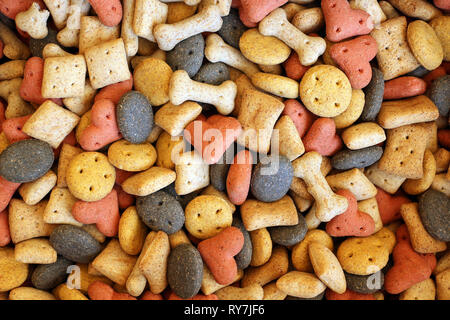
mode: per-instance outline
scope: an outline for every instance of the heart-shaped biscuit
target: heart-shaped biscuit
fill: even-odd
[[[376,201],[378,206],[381,219],[384,225],[388,224],[392,222],[401,218],[400,209],[402,204],[411,202],[407,197],[400,194],[395,195],[391,195],[382,189],[377,187]]]
[[[303,142],[306,152],[315,151],[319,153],[323,156],[331,156],[341,149],[343,145],[340,137],[336,133],[336,126],[334,120],[329,118],[320,118],[315,120],[308,132],[303,139]]]

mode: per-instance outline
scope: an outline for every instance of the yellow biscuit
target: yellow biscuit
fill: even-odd
[[[20,286],[27,279],[28,273],[28,264],[23,263],[15,260],[14,249],[9,247],[0,248],[0,273],[3,277],[0,277],[0,292],[6,292],[10,290]]]
[[[184,144],[182,136],[177,137],[173,137],[164,130],[159,137],[156,143],[157,157],[156,165],[162,167],[173,170],[175,169],[175,163],[176,157],[182,155],[183,151]]]
[[[446,61],[450,61],[450,17],[448,16],[439,16],[441,17],[437,17],[430,21],[430,25],[434,30],[437,36],[441,43],[443,49],[444,55],[444,60]]]
[[[285,98],[296,99],[299,94],[299,87],[298,82],[294,80],[287,77],[269,73],[257,72],[251,76],[251,81],[256,87],[261,89],[272,94]]]
[[[124,191],[130,194],[140,196],[145,196],[155,192],[169,185],[175,181],[176,176],[175,172],[166,168],[154,166],[144,171],[132,176],[123,182],[122,187]]]
[[[364,108],[365,100],[365,96],[363,90],[356,89],[352,89],[352,95],[350,103],[348,107],[344,112],[333,118],[337,129],[345,128],[353,124],[360,116]]]
[[[133,144],[123,139],[113,143],[108,150],[108,159],[112,165],[119,169],[132,172],[145,170],[151,167],[156,161],[157,156],[156,149],[149,143]]]

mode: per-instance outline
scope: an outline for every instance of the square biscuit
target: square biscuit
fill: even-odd
[[[84,151],[80,148],[76,147],[69,144],[63,143],[60,153],[58,162],[57,181],[56,183],[57,187],[64,188],[62,187],[67,187],[66,176],[66,171],[71,159]]]
[[[28,205],[34,205],[38,203],[52,190],[55,185],[57,180],[57,176],[54,172],[50,170],[45,175],[34,181],[22,184],[19,188],[19,193],[24,201]]]
[[[103,42],[113,40],[119,38],[120,32],[119,25],[113,27],[109,27],[104,25],[100,22],[99,18],[94,16],[84,16],[80,18],[80,23],[79,46],[78,44],[80,54],[84,53],[87,49],[91,47],[99,44]]]
[[[376,41],[378,45],[377,61],[386,81],[413,71],[421,64],[417,61],[409,47],[406,36],[407,30],[407,22],[406,17],[402,16],[384,21],[379,28],[374,29],[371,33],[371,35]]]
[[[156,0],[136,0],[133,19],[133,29],[135,34],[150,41],[155,42],[155,38],[153,34],[153,27],[158,24],[162,24],[166,22],[168,14],[168,5],[160,1]]]
[[[41,92],[44,98],[63,98],[79,96],[83,95],[85,83],[86,71],[86,65],[84,57],[81,55],[70,55],[66,56],[45,58],[44,62],[44,67]]]
[[[85,52],[86,61],[91,85],[95,89],[101,88],[109,85],[130,79],[131,75],[128,66],[126,53],[124,44],[122,39],[120,37],[119,39],[113,40],[88,48]]]
[[[56,149],[65,138],[77,125],[80,119],[77,115],[56,104],[50,100],[46,100],[27,121],[23,126],[22,131],[30,136],[48,143],[54,148]]]

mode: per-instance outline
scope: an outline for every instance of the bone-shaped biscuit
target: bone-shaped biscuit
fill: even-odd
[[[198,13],[190,17],[173,24],[160,24],[155,26],[153,30],[153,34],[160,49],[167,51],[171,50],[180,42],[194,35],[205,32],[217,32],[222,26],[223,21],[220,14],[220,10],[217,5],[213,5],[207,7]]]
[[[322,157],[319,153],[312,151],[305,154],[301,157],[292,162],[294,172],[294,176],[301,178],[305,181],[308,192],[312,195],[315,200],[315,214],[317,218],[323,222],[327,222],[336,216],[346,211],[348,206],[347,198],[337,195],[333,192],[320,170],[320,166],[322,161]]]
[[[12,60],[18,60],[27,59],[30,55],[30,51],[28,47],[16,36],[14,32],[7,27],[4,23],[0,21],[0,39],[3,43],[3,54],[8,58]]]
[[[287,20],[286,12],[281,8],[274,10],[259,23],[259,31],[262,35],[269,36],[273,36],[281,40],[287,45],[297,52],[301,65],[308,66],[314,64],[317,60],[324,52],[326,47],[326,43],[324,39],[320,37],[311,37],[306,35]]]
[[[221,16],[228,16],[230,12],[232,1],[233,0],[202,0],[199,4],[199,10],[201,10],[205,7],[211,5],[217,5],[219,8],[221,12]],[[188,0],[184,0],[186,1]],[[192,1],[194,0],[190,0]]]
[[[169,94],[170,102],[175,105],[178,105],[188,100],[206,103],[214,105],[219,112],[224,115],[230,114],[234,108],[234,103],[237,91],[237,86],[233,81],[228,80],[217,86],[199,82],[190,79],[186,71],[182,70],[179,70],[174,72],[171,78],[169,88]]]
[[[17,27],[22,30],[28,33],[32,38],[37,39],[41,39],[45,38],[48,34],[47,24],[47,20],[51,13],[47,10],[40,10],[39,3],[33,2],[29,9],[18,14],[15,19]]]
[[[68,16],[67,20],[66,25],[63,29],[58,32],[57,37],[58,42],[67,47],[77,47],[79,43],[79,31],[81,27],[81,17],[87,15],[89,11],[90,7],[90,3],[86,0],[71,0],[70,5],[68,9]]]
[[[213,63],[218,62],[222,62],[228,65],[245,73],[249,77],[256,73],[260,71],[257,65],[245,58],[241,52],[235,48],[225,43],[222,38],[218,35],[213,33],[208,36],[206,40],[205,55],[208,60]]]

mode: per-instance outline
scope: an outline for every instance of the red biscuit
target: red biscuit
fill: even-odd
[[[344,72],[347,76],[353,89],[362,89],[368,85],[372,77],[372,70],[370,62],[376,56],[378,49],[378,45],[374,38],[369,35],[364,35],[354,39],[332,45],[330,52],[332,58]]]
[[[431,276],[432,272],[436,265],[436,257],[432,254],[420,254],[414,251],[411,245],[407,228],[405,224],[403,224],[397,229],[396,234],[397,243],[394,248],[393,255],[394,266],[386,273],[384,280],[384,287],[387,292],[391,294],[398,294],[406,290],[417,283],[427,279]]]
[[[101,89],[96,95],[94,99],[94,101],[96,101],[102,99],[107,99],[111,100],[115,104],[117,104],[122,96],[124,94],[131,90],[132,90],[133,84],[133,79],[131,75],[130,79],[117,83],[109,85]]]
[[[228,148],[237,138],[240,134],[242,130],[241,125],[237,119],[232,117],[228,117],[221,115],[213,115],[205,121],[201,120],[196,120],[188,124],[184,130],[184,138],[201,154],[204,161],[209,164],[217,163]]]
[[[433,0],[434,5],[439,8],[445,10],[450,10],[450,1],[448,0]]]
[[[152,291],[147,290],[141,297],[139,300],[164,300],[162,296],[159,294],[154,294],[150,292]]]
[[[285,106],[284,111],[283,109],[282,115],[288,115],[292,120],[300,136],[303,137],[317,118],[317,117],[308,110],[300,103],[296,100],[292,99],[289,99],[284,102]]]
[[[120,217],[117,192],[113,189],[106,197],[98,201],[91,202],[77,201],[72,208],[72,216],[78,221],[84,224],[96,224],[98,230],[106,236],[111,237],[117,236]]]
[[[91,300],[137,300],[136,298],[126,293],[121,293],[115,292],[113,288],[107,284],[100,281],[94,281],[89,285],[88,290],[88,295]]]
[[[336,133],[336,128],[334,120],[329,118],[320,118],[316,119],[303,139],[303,142],[306,152],[315,151],[319,153],[324,156],[332,156],[343,147],[342,139]]]
[[[41,91],[43,75],[44,65],[44,60],[39,57],[33,57],[28,59],[25,65],[23,81],[22,81],[20,89],[20,95],[24,100],[38,104],[41,104],[47,100],[50,100],[59,105],[62,105],[62,100],[58,98],[59,99],[47,99],[42,97]]]
[[[8,205],[11,199],[15,192],[19,187],[21,183],[16,183],[8,181],[1,176],[0,177],[0,212],[4,210]]]
[[[183,299],[179,297],[174,293],[173,292],[169,295],[168,300],[218,300],[218,297],[214,294],[207,295],[199,294],[198,294],[191,298],[187,299]]]
[[[33,2],[37,2],[39,4],[41,9],[45,8],[45,6],[42,0],[1,0],[0,3],[0,12],[4,15],[11,19],[15,19],[15,16],[19,13],[25,11],[30,7]]]
[[[241,0],[232,0],[231,7],[236,8],[240,7],[241,5]]]
[[[111,100],[101,99],[95,102],[91,110],[91,124],[84,130],[80,136],[79,143],[84,150],[91,151],[97,150],[113,142],[122,138],[122,136],[119,131],[116,120],[115,105]]]
[[[248,150],[243,150],[236,154],[233,162],[230,166],[227,177],[226,184],[227,192],[229,199],[232,203],[236,205],[240,205],[245,202],[247,198],[250,186],[252,166],[253,162],[252,154]]]
[[[124,181],[130,177],[135,174],[135,173],[127,171],[121,169],[115,168],[116,174],[116,178],[115,183],[121,186]]]
[[[439,67],[426,74],[422,79],[426,82],[428,87],[430,86],[432,81],[442,76],[445,76],[447,73],[446,68],[443,66],[439,66]]]
[[[363,10],[351,8],[347,0],[322,0],[321,5],[325,21],[326,29],[326,35],[329,40],[333,42],[337,42],[355,36],[368,34],[374,27],[373,22],[369,14]]]
[[[450,149],[450,129],[440,129],[442,130],[438,130],[438,135],[437,133],[439,144],[447,149]]]
[[[31,116],[31,115],[21,117],[8,119],[4,121],[1,125],[2,130],[4,133],[6,137],[11,144],[15,142],[31,138],[27,134],[22,131],[22,129],[24,125]]]
[[[1,40],[0,38],[0,60],[3,56],[3,49],[4,45],[2,41]]]
[[[272,11],[281,6],[285,4],[289,0],[241,0],[240,3],[239,12],[240,18],[244,25],[248,27],[254,27],[267,15]]]
[[[89,2],[97,14],[101,22],[105,25],[111,27],[115,26],[119,24],[122,18],[122,6],[120,0],[89,0]]]
[[[375,229],[375,223],[371,216],[364,212],[358,210],[357,205],[357,201],[354,195],[350,191],[343,189],[339,189],[336,193],[348,199],[348,207],[345,212],[335,217],[326,224],[326,232],[333,237],[356,236],[361,237],[372,235]]]
[[[310,67],[308,66],[304,66],[300,63],[298,55],[295,51],[292,51],[291,55],[289,57],[283,64],[287,77],[297,81],[301,79],[306,72]]]
[[[134,204],[135,198],[134,196],[129,194],[124,191],[123,190],[121,186],[117,184],[115,184],[114,189],[117,193],[119,209],[125,209]]]
[[[235,227],[228,227],[212,238],[201,241],[198,245],[198,249],[204,261],[218,283],[223,285],[230,284],[237,277],[237,265],[234,256],[240,252],[244,243],[244,237],[241,231]]]
[[[335,292],[329,289],[327,289],[325,295],[326,300],[376,300],[373,294],[364,294],[355,292],[348,289],[343,293],[341,294]]]
[[[11,240],[9,228],[8,214],[6,210],[0,212],[0,248],[9,244]]]
[[[402,77],[399,77],[385,82],[383,100],[392,100],[399,99],[421,95],[425,93],[427,87],[427,83],[423,80],[419,78],[411,76],[406,76]]]
[[[397,193],[397,195],[391,195],[382,189],[377,187],[376,199],[381,219],[384,225],[388,224],[401,218],[400,210],[401,204],[412,202],[408,198],[404,196]]]

